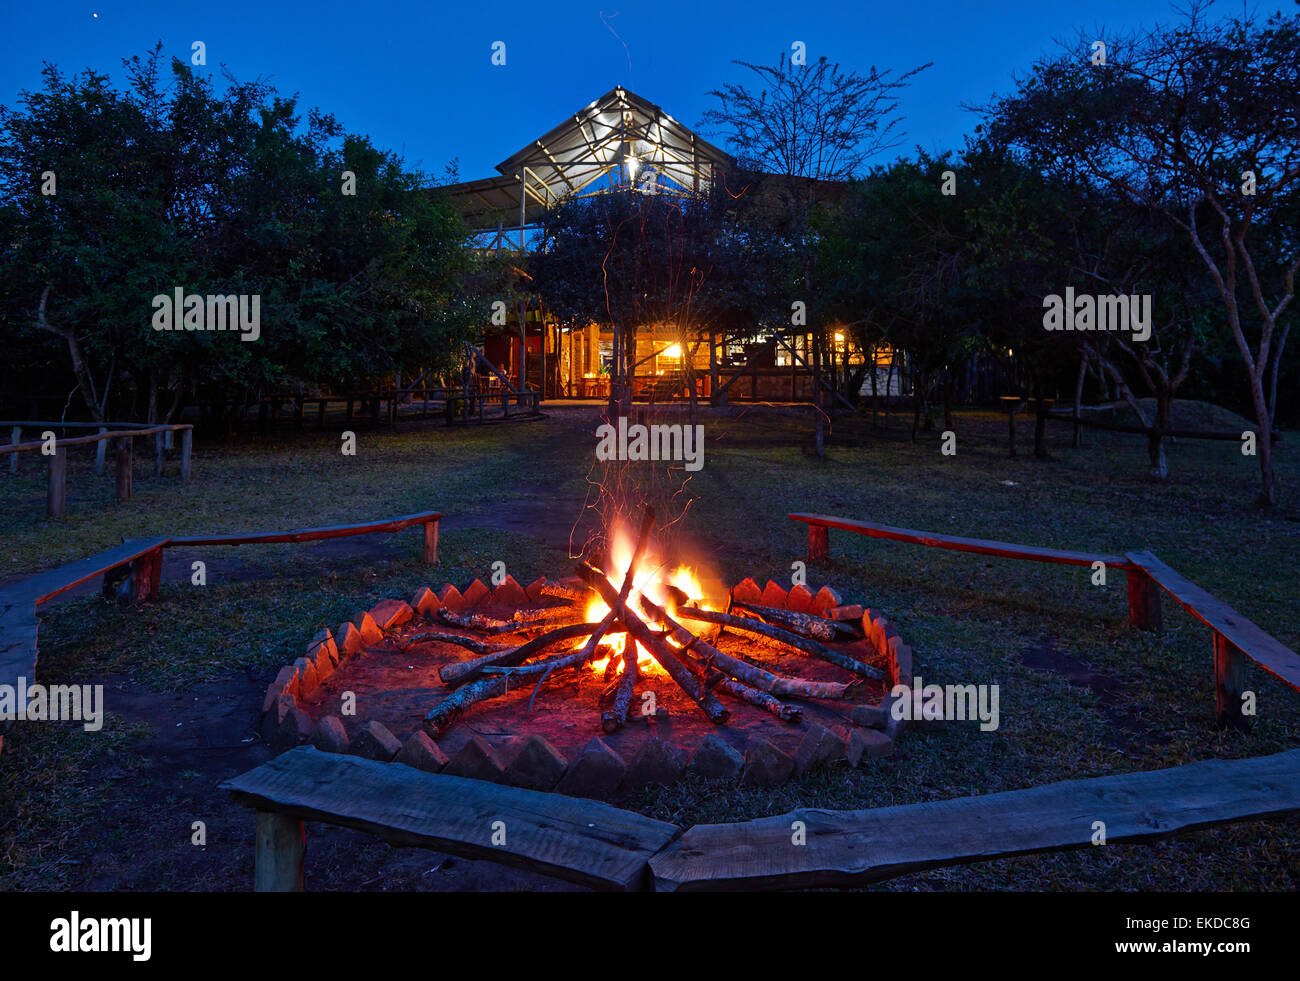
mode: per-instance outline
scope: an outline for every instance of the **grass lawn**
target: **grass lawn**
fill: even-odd
[[[95,478],[88,453],[69,462],[69,517],[58,523],[45,519],[43,470],[28,456],[23,475],[0,477],[3,584],[138,537],[269,530],[367,520],[433,508],[445,513],[437,569],[421,565],[417,530],[318,547],[289,545],[197,550],[168,562],[208,561],[208,584],[200,589],[170,566],[158,603],[134,611],[87,596],[47,607],[41,625],[41,681],[107,684],[110,717],[98,735],[59,726],[17,726],[0,755],[0,888],[247,889],[251,880],[252,818],[215,784],[268,758],[254,735],[261,691],[314,633],[385,597],[407,598],[418,585],[486,579],[497,559],[521,582],[571,573],[565,530],[582,514],[595,442],[595,411],[563,408],[540,422],[453,428],[406,422],[397,431],[361,430],[356,458],[341,457],[336,432],[196,445],[193,484],[182,488],[173,462],[160,480],[140,461],[133,502],[114,504],[111,471]],[[987,733],[963,724],[902,737],[895,757],[857,770],[829,769],[762,794],[698,779],[640,795],[623,805],[681,825],[747,819],[798,807],[855,808],[944,799],[1224,757],[1258,756],[1300,746],[1300,695],[1249,667],[1260,713],[1251,734],[1215,732],[1210,633],[1166,597],[1163,636],[1129,629],[1124,576],[1093,587],[1089,570],[959,554],[831,532],[832,559],[808,566],[809,586],[832,585],[849,601],[882,608],[916,652],[917,672],[928,682],[1000,685],[1000,729]],[[1259,469],[1233,442],[1182,442],[1169,449],[1171,480],[1159,486],[1148,481],[1141,438],[1088,432],[1083,449],[1069,450],[1066,425],[1049,429],[1053,461],[1033,460],[1024,424],[1022,457],[1006,458],[1004,416],[974,411],[957,416],[957,455],[941,456],[938,433],[911,442],[901,417],[883,432],[860,420],[836,422],[824,462],[809,456],[806,421],[762,407],[723,416],[705,413],[705,465],[685,486],[691,502],[676,529],[732,582],[746,575],[789,583],[792,562],[806,558],[806,529],[785,514],[815,511],[933,531],[1098,552],[1146,548],[1290,646],[1300,646],[1300,461],[1292,436],[1276,448],[1283,503],[1267,516],[1251,512]],[[873,887],[885,890],[1294,890],[1300,883],[1300,818],[1195,832],[1150,845],[1118,845],[907,875]],[[550,882],[465,861],[439,863],[351,832],[314,828],[309,846],[309,889],[552,889]],[[191,844],[194,821],[206,823],[206,846]]]

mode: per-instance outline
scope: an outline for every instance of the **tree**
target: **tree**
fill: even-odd
[[[828,305],[827,315],[847,322],[865,352],[883,341],[907,354],[913,378],[914,419],[913,439],[922,417],[929,428],[928,395],[936,384],[943,402],[945,428],[952,428],[952,384],[956,371],[975,352],[978,329],[966,280],[972,255],[968,212],[970,195],[943,194],[946,174],[953,165],[949,155],[932,156],[920,151],[915,161],[901,160],[888,167],[878,168],[859,183],[838,213],[826,222],[822,242],[823,293]]]
[[[1063,157],[1104,185],[1153,209],[1180,230],[1217,294],[1228,332],[1242,360],[1258,430],[1262,504],[1273,505],[1277,495],[1271,448],[1272,414],[1264,388],[1272,367],[1279,364],[1288,334],[1300,249],[1296,203],[1300,170],[1300,15],[1273,14],[1263,23],[1253,12],[1210,23],[1205,2],[1195,0],[1179,24],[1108,40],[1104,64],[1094,64],[1092,38],[1082,38],[1058,57],[1039,61],[1015,93],[985,106],[993,137],[1025,148],[1035,162]]]
[[[866,75],[844,70],[824,57],[810,65],[787,64],[784,54],[775,67],[736,62],[757,76],[762,87],[757,93],[734,82],[710,93],[720,104],[703,115],[701,126],[724,135],[743,166],[770,175],[758,191],[767,206],[782,217],[782,232],[800,282],[804,302],[811,305],[814,288],[813,266],[817,248],[812,219],[817,208],[843,192],[842,184],[861,173],[866,160],[898,144],[898,94],[910,78],[930,65],[919,66],[898,76],[872,67]],[[822,364],[827,323],[813,325],[813,363],[815,400],[819,410],[822,404]],[[817,411],[815,437],[818,456],[824,456],[824,417]]]
[[[279,98],[267,85],[230,81],[220,94],[188,65],[174,58],[164,83],[160,45],[148,57],[125,60],[127,85],[120,91],[92,70],[69,78],[47,65],[42,91],[22,93],[18,109],[0,108],[0,199],[11,265],[0,300],[0,328],[21,344],[54,337],[65,350],[76,388],[90,416],[172,417],[186,393],[204,385],[223,399],[282,386],[345,385],[449,361],[472,326],[471,311],[458,286],[468,265],[465,231],[453,209],[426,187],[427,180],[316,110],[301,118],[295,100]],[[159,332],[152,329],[152,297],[179,288],[189,293],[259,296],[262,337],[243,344],[236,335],[198,331]],[[55,174],[58,192],[42,195],[42,173]],[[343,194],[344,171],[351,171],[356,194]],[[171,388],[171,408],[160,410],[159,392]]]
[[[743,259],[742,236],[727,212],[724,191],[717,187],[708,198],[627,189],[562,201],[544,218],[541,243],[527,263],[534,285],[560,320],[580,327],[594,321],[612,324],[614,335],[614,360],[610,398],[624,415],[630,411],[631,387],[636,364],[636,339],[639,328],[659,324],[673,324],[683,351],[694,405],[693,357],[704,329],[733,320],[735,309],[761,290]]]

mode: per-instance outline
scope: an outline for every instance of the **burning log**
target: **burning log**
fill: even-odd
[[[583,618],[583,613],[570,605],[556,607],[550,607],[528,613],[521,611],[516,612],[511,620],[518,630],[524,630],[549,624],[554,624],[558,621],[565,621],[574,622]]]
[[[696,654],[708,663],[748,686],[778,695],[796,696],[832,700],[843,699],[856,683],[822,682],[779,676],[719,650],[675,621],[667,612],[645,597],[640,600],[642,606],[655,620],[664,624],[670,630],[672,639],[685,649]]]
[[[462,686],[440,701],[426,716],[422,725],[431,738],[441,735],[459,714],[476,703],[505,695],[512,690],[511,681],[512,675],[529,672],[543,672],[563,666],[561,662],[568,662],[568,666],[579,663],[576,654],[556,656],[523,668],[513,668],[509,672],[482,678]],[[518,690],[519,685],[515,685],[513,690]]]
[[[439,672],[440,679],[450,687],[456,687],[478,677],[486,666],[516,666],[548,647],[559,642],[591,634],[600,627],[600,623],[585,623],[556,628],[522,645],[496,652],[474,659],[444,666]]]
[[[802,711],[797,707],[788,705],[780,701],[771,694],[751,687],[733,679],[726,679],[719,685],[718,689],[746,701],[767,711],[783,721],[793,723],[802,720]]]
[[[635,578],[635,570],[647,544],[655,519],[653,509],[646,507],[642,524],[635,547],[618,594],[619,609],[630,592]],[[578,663],[583,663],[595,653],[603,636],[616,620],[617,616],[616,608],[612,607],[609,612],[592,633],[583,649],[580,653]],[[537,694],[553,668],[545,671],[539,679],[527,706],[529,713]],[[633,659],[633,670],[627,673],[635,675],[635,653]],[[635,684],[633,678],[627,685]],[[627,696],[630,701],[630,687]],[[626,717],[625,710],[621,719]],[[623,685],[618,689],[622,693]]]
[[[550,657],[528,665],[480,664],[477,672],[491,675],[463,685],[440,702],[425,718],[424,728],[432,737],[441,734],[459,713],[476,703],[505,695],[510,691],[510,678],[515,677],[529,678],[534,675],[542,675],[528,704],[528,712],[542,682],[554,671],[569,668],[579,668],[596,653],[600,636],[616,621],[612,613],[599,624],[587,624],[582,626],[592,629],[592,639],[578,652]],[[516,654],[530,645],[512,649],[509,653]],[[540,646],[529,653],[536,653]],[[470,665],[477,662],[463,662]]]
[[[526,713],[531,713],[533,703],[543,684],[554,670],[571,666],[580,667],[593,657],[597,650],[601,640],[617,619],[612,610],[595,628],[582,649],[577,653],[552,664],[543,671],[529,700]]]
[[[584,561],[577,568],[578,575],[598,592],[604,601],[616,614],[628,632],[629,639],[641,644],[679,686],[700,708],[709,719],[718,724],[724,723],[730,716],[730,712],[702,685],[698,683],[690,671],[675,655],[662,636],[656,633],[642,620],[626,606],[604,574]]]
[[[790,722],[799,722],[803,716],[801,710],[783,703],[770,694],[722,675],[707,662],[686,655],[683,660],[691,672],[710,690],[722,691],[748,702],[767,711],[783,721]]]
[[[768,637],[815,656],[860,675],[878,680],[884,680],[883,672],[844,654],[831,650],[815,640],[803,637],[757,619],[687,607],[678,610],[679,615],[690,620],[721,624],[735,629]]]
[[[612,708],[602,714],[602,728],[607,733],[614,733],[623,727],[627,719],[639,674],[635,644],[628,643],[622,657],[624,669],[618,681]]]
[[[849,624],[803,613],[736,601],[734,605],[756,614],[767,623],[776,624],[802,636],[822,641],[834,641],[842,633],[856,638],[858,632]]]
[[[408,639],[402,648],[403,651],[418,643],[431,641],[461,646],[477,654],[486,655],[500,653],[509,649],[484,643],[476,639],[453,634],[437,632],[423,632]]]
[[[520,629],[518,624],[512,621],[504,621],[481,614],[459,614],[447,608],[443,607],[438,609],[437,614],[443,621],[451,625],[487,633],[509,633]]]
[[[565,600],[575,603],[585,602],[591,598],[590,590],[585,587],[579,587],[562,583],[546,582],[541,588],[541,595]]]

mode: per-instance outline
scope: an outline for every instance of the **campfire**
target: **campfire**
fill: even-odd
[[[528,712],[548,681],[570,671],[598,675],[604,684],[595,712],[605,734],[619,731],[632,719],[638,685],[665,683],[680,689],[708,721],[720,726],[729,720],[731,699],[748,703],[789,724],[801,721],[802,709],[784,699],[843,700],[868,680],[882,681],[884,672],[830,645],[863,637],[858,623],[733,599],[728,591],[711,597],[693,569],[664,562],[651,544],[656,514],[647,506],[637,532],[615,525],[603,563],[579,562],[574,578],[540,587],[550,606],[516,612],[508,619],[438,607],[436,620],[458,632],[426,631],[411,636],[403,646],[436,642],[464,649],[474,656],[442,666],[438,676],[450,692],[424,717],[423,728],[437,738],[469,707],[531,685]],[[818,659],[844,669],[847,681],[813,680],[779,674],[763,666],[764,652]],[[723,631],[746,642],[727,653],[716,646]],[[518,637],[518,643],[493,643],[507,637]]]

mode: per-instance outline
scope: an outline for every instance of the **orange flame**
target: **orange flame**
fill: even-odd
[[[642,558],[634,578],[629,600],[632,604],[640,594],[668,611],[676,606],[664,585],[670,585],[682,591],[692,603],[705,608],[702,585],[692,568],[680,565],[665,577],[660,560],[650,545]],[[612,584],[621,587],[635,551],[635,538],[623,524],[617,522],[611,530],[608,562],[605,571]],[[622,673],[621,657],[625,649],[623,635],[602,638],[598,649],[605,652],[604,656],[589,662],[591,671],[602,673],[607,669],[611,657],[619,657],[616,673]],[[638,669],[643,674],[665,674],[658,661],[638,643],[636,647]],[[599,622],[610,612],[609,607],[600,597],[594,597],[586,608],[587,622]],[[583,638],[575,646],[580,649],[587,641]]]

